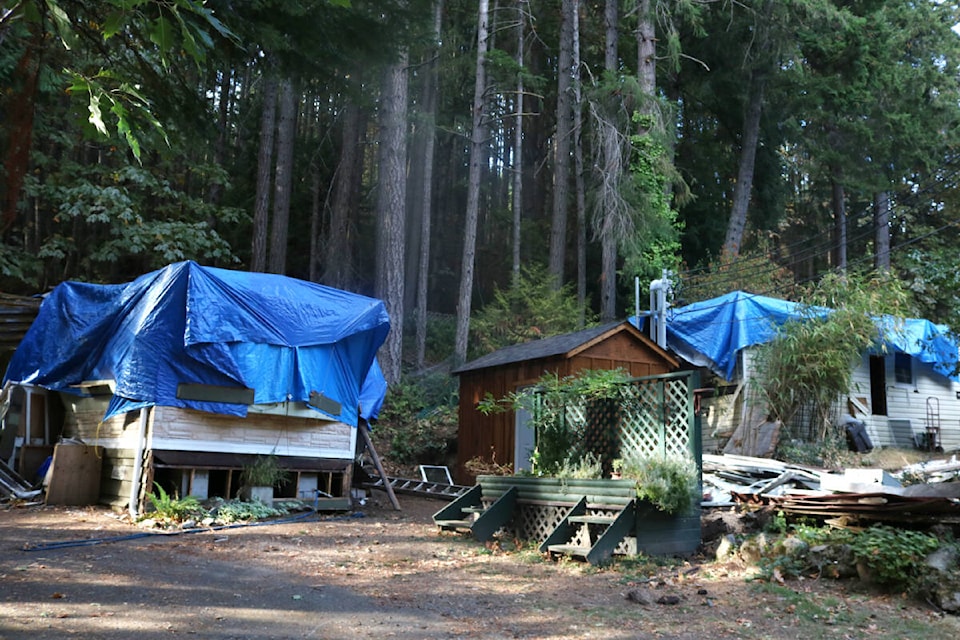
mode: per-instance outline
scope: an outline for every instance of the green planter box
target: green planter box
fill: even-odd
[[[637,503],[635,532],[637,551],[650,555],[688,555],[696,551],[701,542],[701,509],[698,503],[689,512],[678,514],[667,514],[645,500]]]

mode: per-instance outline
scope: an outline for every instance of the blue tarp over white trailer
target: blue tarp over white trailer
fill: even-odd
[[[768,342],[776,337],[779,327],[788,321],[817,317],[830,313],[830,309],[814,307],[773,298],[737,291],[719,297],[672,309],[667,319],[667,345],[677,354],[692,364],[707,367],[729,380],[734,376],[738,353],[748,347]],[[955,372],[958,360],[958,345],[948,328],[922,319],[894,319],[887,316],[875,319],[878,329],[878,344],[889,350],[903,352],[931,365],[937,373],[956,380]]]
[[[190,261],[170,265],[123,285],[99,285],[69,282],[58,285],[44,301],[36,320],[11,359],[3,381],[28,383],[58,391],[77,393],[75,385],[92,380],[115,380],[115,392],[106,416],[156,404],[245,417],[248,405],[177,398],[179,384],[253,389],[255,404],[308,402],[313,391],[340,405],[340,413],[320,412],[354,427],[358,422],[358,406],[363,419],[377,416],[387,386],[374,357],[389,331],[389,319],[382,301],[279,275],[244,272],[202,266]]]

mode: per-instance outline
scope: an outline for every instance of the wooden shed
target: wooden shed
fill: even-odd
[[[471,361],[454,371],[460,378],[458,452],[455,478],[461,484],[472,484],[474,479],[465,466],[466,462],[478,457],[501,464],[512,464],[515,471],[529,468],[529,458],[534,446],[534,435],[524,416],[511,411],[485,415],[477,410],[478,403],[489,394],[497,399],[535,383],[545,374],[552,371],[562,378],[583,370],[612,369],[622,368],[635,378],[673,372],[679,368],[679,361],[628,322],[614,322],[576,332],[510,346]]]

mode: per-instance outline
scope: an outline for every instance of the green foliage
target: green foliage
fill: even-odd
[[[782,296],[790,298],[795,289],[793,273],[788,269],[779,265],[772,257],[772,249],[768,241],[759,241],[755,246],[741,250],[739,256],[722,255],[689,275],[680,284],[679,295],[688,303],[706,300],[738,290],[756,294],[764,294],[775,292]]]
[[[487,304],[471,319],[472,347],[475,356],[491,352],[503,347],[549,336],[566,333],[579,329],[578,322],[580,315],[576,295],[571,285],[556,287],[552,277],[544,267],[531,266],[522,269],[520,276],[514,279],[507,290],[496,288],[493,301]]]
[[[157,63],[165,72],[183,57],[199,65],[215,46],[214,38],[235,39],[234,34],[203,3],[192,0],[146,0],[135,2],[128,0],[107,0],[97,3],[69,4],[55,0],[16,2],[4,16],[4,23],[23,20],[37,28],[46,30],[60,42],[69,61],[63,72],[69,83],[67,92],[82,98],[88,121],[96,133],[105,138],[115,135],[126,144],[135,158],[141,160],[141,131],[144,124],[166,139],[165,130],[153,112],[150,98],[141,90],[143,75],[154,76],[155,70],[144,71]],[[110,51],[98,66],[82,56],[95,50],[82,48],[87,41],[100,41],[104,51]],[[108,131],[107,122],[112,120],[113,132]]]
[[[777,459],[796,464],[831,469],[843,468],[844,455],[847,450],[846,435],[837,429],[826,430],[821,439],[810,441],[795,439],[782,439],[777,443],[776,454]]]
[[[805,546],[795,548],[803,550],[793,556],[782,552],[782,544],[771,545],[775,551],[765,557],[761,567],[765,576],[797,577],[810,568],[820,571],[822,567],[811,566],[811,561],[808,555],[810,549],[819,549],[824,557],[843,557],[845,548],[852,556],[852,560],[862,565],[867,575],[879,586],[893,592],[917,593],[923,586],[926,575],[924,559],[943,544],[936,536],[918,531],[882,525],[876,525],[860,530],[798,524],[792,527],[792,532],[782,531],[784,537],[791,535],[804,542]],[[825,548],[838,550],[832,553],[822,552]]]
[[[42,263],[35,254],[23,250],[15,246],[0,244],[0,283],[6,280],[27,284],[31,288],[36,288],[42,269]]]
[[[598,456],[592,452],[588,452],[578,458],[574,459],[572,456],[568,456],[559,467],[554,475],[555,477],[563,479],[598,479],[603,477],[603,473],[602,462]]]
[[[231,524],[239,522],[246,522],[284,515],[288,512],[287,506],[275,503],[272,507],[267,505],[260,501],[218,500],[211,509],[209,513],[219,524]]]
[[[667,186],[680,180],[667,152],[665,132],[654,115],[635,113],[632,121],[644,131],[630,137],[633,150],[630,162],[629,174],[622,183],[622,197],[628,201],[634,210],[632,233],[623,235],[620,239],[621,249],[624,256],[624,273],[650,279],[658,277],[663,269],[676,270],[679,265],[680,245],[680,234],[684,224],[679,220],[677,210],[672,207],[672,193]]]
[[[374,433],[379,441],[388,443],[389,459],[400,464],[447,464],[446,456],[455,446],[457,429],[457,394],[456,379],[446,374],[437,373],[421,377],[403,376],[399,382],[389,387]]]
[[[195,496],[187,496],[179,499],[175,494],[171,496],[158,484],[154,484],[154,493],[149,494],[148,498],[155,512],[154,517],[175,522],[181,522],[201,515],[205,512]]]
[[[252,463],[243,467],[240,477],[241,484],[246,487],[272,487],[287,481],[290,477],[290,472],[280,466],[278,458],[272,455],[258,455]]]
[[[613,399],[618,398],[623,385],[631,379],[624,369],[609,370],[583,370],[574,375],[560,378],[554,373],[546,373],[533,385],[499,399],[488,396],[477,407],[483,413],[498,411],[526,409],[531,413],[530,424],[534,428],[536,445],[531,458],[531,472],[538,476],[556,476],[562,473],[571,473],[574,468],[591,466],[586,451],[583,450],[584,438],[583,428],[573,425],[567,417],[567,405],[570,401]]]
[[[851,274],[844,277],[828,275],[805,294],[803,317],[785,324],[780,328],[777,338],[759,348],[757,359],[758,376],[754,378],[755,386],[767,404],[770,416],[793,428],[792,436],[807,441],[824,442],[831,434],[832,407],[839,398],[849,392],[853,367],[865,350],[884,348],[878,341],[878,331],[873,318],[886,313],[901,317],[905,316],[907,297],[901,285],[894,279],[876,275],[866,278]],[[806,424],[794,425],[793,421],[802,409],[808,415]],[[832,309],[828,314],[824,307]]]
[[[652,456],[641,458],[631,458],[620,461],[619,467],[623,476],[637,481],[637,496],[652,503],[665,513],[674,514],[687,512],[700,497],[700,473],[697,464],[687,457],[665,456]]]
[[[922,575],[925,557],[938,548],[939,540],[933,536],[921,532],[878,525],[866,529],[854,537],[851,546],[858,560],[866,565],[873,577],[879,585],[895,591],[909,591],[913,583]]]
[[[44,182],[30,176],[25,182],[25,195],[56,207],[48,223],[48,234],[33,258],[51,264],[76,263],[92,280],[108,280],[113,266],[131,258],[137,258],[147,270],[160,268],[170,263],[190,259],[202,262],[233,263],[237,261],[229,245],[208,223],[214,220],[223,227],[235,224],[243,217],[237,209],[210,205],[178,188],[156,171],[132,165],[115,168],[108,165],[80,166],[63,162]],[[209,177],[213,182],[219,178],[211,170]],[[198,173],[205,169],[197,166]]]

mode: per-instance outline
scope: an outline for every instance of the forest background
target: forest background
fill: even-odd
[[[394,325],[379,358],[389,381],[438,361],[459,362],[502,344],[633,314],[635,277],[645,286],[671,269],[678,302],[690,302],[739,288],[790,299],[799,285],[844,269],[889,272],[909,290],[914,315],[960,327],[958,142],[960,127],[960,9],[955,2],[874,0],[0,0],[0,291],[40,293],[66,279],[120,283],[172,262],[190,258],[206,265],[279,273],[382,298]]]

